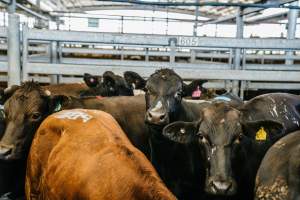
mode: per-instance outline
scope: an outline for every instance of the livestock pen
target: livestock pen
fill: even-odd
[[[281,200],[300,200],[300,176],[296,173],[300,165],[298,154],[291,151],[300,149],[297,134],[300,127],[300,57],[299,0],[0,0],[0,200],[34,199],[67,200],[80,199],[101,200],[112,199],[163,200],[167,199],[194,200],[270,200],[275,198]],[[284,153],[284,149],[289,150],[285,163],[278,162],[273,170],[269,161],[281,159],[272,153],[267,153],[270,148],[272,152]],[[291,148],[285,147],[287,143],[292,144]]]

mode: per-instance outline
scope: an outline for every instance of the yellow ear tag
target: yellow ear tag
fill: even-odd
[[[262,126],[257,132],[256,135],[255,139],[259,141],[265,141],[267,138],[267,133]]]

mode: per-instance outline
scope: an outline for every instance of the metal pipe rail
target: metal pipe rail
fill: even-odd
[[[41,30],[31,29],[26,36],[28,40],[42,40],[46,41],[69,42],[75,42],[112,44],[115,45],[119,44],[138,45],[140,46],[145,45],[166,47],[170,47],[171,40],[175,42],[175,47],[192,47],[196,48],[198,47],[221,48],[232,48],[255,49],[276,49],[295,50],[300,49],[300,39],[289,40],[283,39],[266,39],[248,38],[244,39],[228,38],[201,37],[185,36],[170,36],[158,35],[136,34],[103,33],[82,32],[74,31]]]
[[[247,81],[249,87],[252,86],[249,81],[292,82],[296,83],[300,81],[300,65],[270,65],[248,64],[244,63],[242,70],[232,70],[232,49],[238,48],[243,49],[300,50],[300,40],[272,39],[261,39],[253,38],[247,39],[225,38],[196,37],[188,36],[170,36],[156,35],[134,34],[99,33],[68,31],[38,30],[25,28],[24,26],[23,31],[23,81],[28,80],[30,74],[65,75],[81,75],[86,72],[100,75],[107,70],[112,70],[118,73],[122,73],[127,70],[132,70],[137,72],[146,77],[150,75],[156,69],[163,67],[167,67],[175,69],[183,78],[188,79],[202,78],[212,80],[240,80]],[[136,50],[111,50],[65,47],[59,44],[55,51],[60,55],[56,63],[42,62],[29,57],[28,50],[32,47],[28,44],[35,41],[56,42],[60,44],[72,43],[77,44],[90,44],[129,47],[136,47],[145,49],[149,47],[163,48],[168,49],[168,52]],[[155,55],[169,57],[169,62],[141,61],[116,60],[108,59],[67,58],[61,57],[62,53],[75,53],[107,54],[116,55],[116,54],[127,55],[131,54],[148,56]],[[209,56],[213,55],[229,59],[228,63],[179,63],[175,61],[175,57],[184,56],[189,56],[190,52],[178,51],[179,50],[203,50],[203,48],[223,50],[227,52],[220,55],[208,53]],[[244,59],[262,57],[259,55],[240,55]],[[196,56],[206,56],[205,53],[196,53]],[[298,55],[292,55],[293,59],[300,59]],[[286,59],[286,55],[281,55],[280,59]],[[281,84],[276,84],[276,87],[281,88]],[[253,85],[259,89],[260,84]],[[274,55],[269,55],[270,58]]]
[[[64,45],[61,49],[62,53],[67,53],[90,54],[101,54],[118,55],[122,55],[151,56],[169,56],[171,52],[167,51],[156,51],[152,50],[148,51],[144,49],[142,50],[111,49],[97,48],[88,48],[64,47]],[[247,54],[246,60],[247,59],[259,59],[259,60],[263,59],[268,60],[266,59],[277,60],[283,60],[287,59],[300,60],[300,56],[298,55],[273,54]],[[230,57],[229,53],[205,53],[197,52],[198,50],[195,53],[195,57],[200,58],[224,59],[228,59]],[[176,57],[190,57],[191,53],[189,51],[183,52],[185,51],[176,51],[175,54]],[[37,49],[34,49],[34,47],[30,47],[34,51],[42,51],[42,48],[38,49],[40,47],[35,47]],[[207,51],[212,51],[208,49],[207,49]],[[0,48],[1,50],[1,46],[0,44]]]

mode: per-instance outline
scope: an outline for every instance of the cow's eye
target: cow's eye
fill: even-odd
[[[202,132],[198,132],[197,135],[200,141],[205,143],[206,141],[207,143],[207,140]]]
[[[38,120],[41,118],[41,113],[37,112],[33,113],[32,112],[31,118],[33,121],[37,121]]]

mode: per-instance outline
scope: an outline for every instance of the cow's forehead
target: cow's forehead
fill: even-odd
[[[204,119],[215,119],[213,120],[219,119],[230,120],[230,121],[234,120],[238,120],[240,115],[240,112],[236,109],[232,107],[231,107],[225,103],[219,103],[217,104],[212,104],[209,106],[203,109],[203,115]]]
[[[151,87],[152,89],[159,90],[163,89],[164,90],[176,90],[181,89],[183,85],[182,80],[178,77],[174,75],[172,75],[165,78],[163,78],[159,76],[155,77],[153,77],[149,78],[146,84],[146,87]]]
[[[5,106],[6,109],[13,110],[17,109],[20,107],[25,111],[34,110],[38,110],[41,105],[43,104],[44,100],[41,95],[40,91],[34,91],[36,90],[28,92],[17,91],[12,97],[8,99],[4,106]]]

